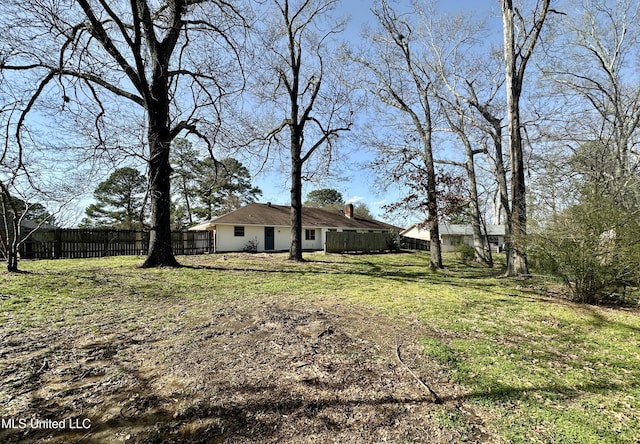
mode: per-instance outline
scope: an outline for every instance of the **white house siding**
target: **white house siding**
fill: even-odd
[[[290,227],[275,226],[274,229],[274,247],[272,251],[282,251],[290,249]],[[263,240],[262,245],[259,246],[259,251],[264,251],[264,227],[262,227],[263,231]]]
[[[244,225],[244,236],[235,236],[235,226],[227,225],[216,225],[216,252],[239,252],[244,251],[250,242],[257,243],[257,251],[261,252],[265,252],[265,226],[260,226]],[[270,251],[280,251],[289,249],[290,243],[290,230],[286,227],[274,227],[274,249]]]
[[[302,233],[302,246],[303,250],[321,250],[323,247],[324,239],[323,230],[318,228],[303,228]],[[314,234],[315,240],[306,240],[306,236],[307,230],[312,231]]]
[[[216,251],[220,252],[243,251],[250,241],[257,242],[259,250],[264,248],[264,228],[255,226],[244,226],[244,236],[234,236],[234,226],[220,225],[216,225]]]
[[[257,242],[257,252],[265,252],[265,226],[249,225],[244,225],[244,236],[234,236],[235,226],[229,225],[216,225],[216,252],[239,252],[244,251],[249,242]],[[327,228],[303,227],[302,232],[302,248],[305,250],[323,250],[327,232],[332,230],[342,232],[342,228],[333,229]],[[290,227],[274,226],[274,249],[269,251],[284,251],[289,250],[291,242],[291,231]],[[306,240],[306,230],[313,230],[315,233],[315,240]],[[356,230],[359,232],[365,232],[374,231],[379,232],[384,230]]]
[[[242,237],[233,235],[235,231],[235,226],[227,225],[216,225],[216,252],[239,252],[244,251],[249,242],[257,242],[257,252],[265,252],[265,226],[260,226],[244,225],[244,229],[245,235]],[[290,238],[291,232],[290,227],[274,226],[274,247],[272,251],[287,251],[290,247]],[[319,228],[315,229],[316,233],[316,241],[305,241],[305,232],[303,228],[303,249],[322,249],[322,240]]]

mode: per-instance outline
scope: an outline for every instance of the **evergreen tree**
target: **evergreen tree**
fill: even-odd
[[[174,198],[172,202],[172,224],[174,229],[182,229],[194,224],[194,214],[192,208],[198,201],[198,181],[201,171],[201,163],[198,150],[194,149],[190,141],[186,139],[178,139],[173,142],[171,158],[170,160],[173,172],[172,179]]]
[[[307,199],[304,203],[305,206],[324,208],[330,207],[328,208],[340,209],[344,204],[344,198],[340,192],[331,188],[324,188],[311,191],[307,195]]]
[[[221,160],[218,166],[211,157],[200,161],[199,168],[197,193],[200,203],[198,207],[193,208],[194,214],[201,219],[209,219],[230,212],[255,201],[262,193],[260,189],[252,185],[249,170],[240,162],[233,158],[226,158]]]
[[[90,205],[85,211],[87,218],[83,219],[81,226],[98,227],[107,227],[121,229],[142,229],[140,221],[143,210],[147,180],[136,168],[125,167],[114,171],[107,180],[100,183],[94,191],[95,203]]]

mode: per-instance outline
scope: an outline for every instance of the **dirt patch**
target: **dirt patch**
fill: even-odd
[[[4,422],[0,442],[73,442],[207,443],[332,442],[493,442],[498,440],[487,432],[471,406],[463,404],[461,390],[451,383],[442,369],[423,355],[417,338],[429,334],[419,322],[392,319],[356,306],[287,304],[268,302],[247,306],[227,306],[205,314],[206,322],[174,322],[161,329],[141,328],[131,331],[107,318],[99,328],[27,329],[19,333],[2,332],[0,355],[0,405]],[[417,379],[429,385],[444,402],[439,405]],[[187,306],[177,312],[176,319],[197,308]],[[30,424],[34,421],[63,420],[64,424],[40,423]],[[400,346],[402,362],[396,354]]]

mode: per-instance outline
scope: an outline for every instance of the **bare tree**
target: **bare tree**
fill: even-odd
[[[496,213],[496,223],[502,223],[503,219],[507,227],[507,236],[509,233],[511,224],[510,220],[511,216],[507,175],[507,169],[504,158],[502,117],[499,112],[503,107],[498,97],[498,93],[503,84],[503,77],[497,75],[493,70],[479,72],[480,76],[466,83],[466,92],[464,96],[468,104],[479,114],[480,118],[474,120],[474,124],[490,139],[482,144],[492,147],[484,150],[490,156],[492,167],[492,172],[497,186]],[[484,72],[485,80],[490,79],[491,86],[479,88],[478,84],[483,81],[482,76]],[[480,93],[484,94],[481,99]]]
[[[640,86],[636,74],[640,43],[640,2],[636,0],[624,0],[611,3],[594,0],[575,3],[574,14],[564,16],[560,24],[562,31],[554,47],[558,53],[550,53],[554,62],[544,66],[546,74],[554,80],[559,87],[552,93],[567,98],[563,116],[566,123],[561,132],[564,140],[571,146],[574,154],[585,144],[595,143],[609,148],[615,165],[611,165],[610,180],[620,180],[632,174],[640,165],[638,161],[640,138]],[[580,119],[568,118],[566,109],[575,110]]]
[[[520,103],[524,82],[525,72],[550,11],[551,0],[537,0],[530,27],[527,30],[526,21],[520,10],[514,7],[512,0],[500,0],[502,12],[504,44],[505,71],[509,137],[509,149],[511,165],[511,245],[510,258],[507,262],[506,276],[527,275],[529,271],[525,249],[525,241],[527,221],[525,168]],[[518,39],[516,42],[516,29],[518,29]]]
[[[16,204],[16,200],[10,190],[12,179],[0,180],[0,215],[2,218],[0,221],[0,252],[3,253],[7,263],[7,270],[10,272],[18,272],[18,266],[19,247],[24,238],[22,231],[22,223],[24,218],[27,213],[26,208],[21,213]]]
[[[353,113],[350,96],[350,88],[342,81],[346,67],[339,67],[330,52],[337,52],[331,41],[331,36],[342,31],[344,24],[338,21],[326,25],[322,22],[328,19],[328,12],[334,8],[339,0],[269,0],[274,7],[271,13],[266,13],[265,29],[259,29],[261,36],[261,47],[264,51],[260,60],[262,67],[254,88],[261,104],[269,108],[268,113],[273,115],[274,108],[279,111],[274,117],[283,119],[268,132],[266,138],[268,151],[274,147],[288,147],[290,160],[291,240],[289,259],[302,262],[302,180],[318,172],[318,168],[327,169],[330,165],[338,136],[351,128]],[[283,134],[289,135],[285,142],[280,140]]]
[[[28,146],[23,154],[22,161],[18,162],[14,152],[7,153],[0,165],[0,256],[5,258],[8,272],[19,272],[19,257],[22,246],[40,229],[55,223],[65,223],[64,212],[85,186],[84,182],[67,177],[66,172],[53,171],[48,162],[43,160],[42,154]]]
[[[483,233],[484,218],[482,217],[478,192],[478,188],[475,161],[475,156],[485,152],[485,148],[478,148],[474,149],[471,136],[469,130],[467,111],[459,98],[454,98],[443,109],[443,113],[449,125],[450,130],[458,137],[464,148],[465,158],[465,162],[449,161],[439,161],[461,167],[465,170],[468,184],[468,212],[471,222],[474,254],[477,261],[481,262],[491,267],[493,266],[493,261],[487,238]]]
[[[9,79],[24,88],[20,110],[12,123],[19,159],[30,118],[52,111],[53,119],[69,118],[78,126],[90,128],[97,153],[114,151],[117,147],[117,129],[110,127],[109,115],[123,116],[146,133],[142,147],[137,154],[147,160],[151,209],[150,248],[143,267],[178,265],[171,247],[170,144],[179,135],[193,134],[205,140],[213,154],[213,133],[219,125],[222,100],[235,89],[233,79],[238,71],[238,45],[233,30],[247,27],[239,6],[222,0],[132,0],[128,2],[112,2],[105,0],[72,0],[64,2],[53,0],[6,0],[0,6],[3,32],[3,48],[9,48],[0,65],[3,71],[19,72],[30,80],[21,84],[16,75]],[[89,125],[86,115],[93,119]],[[51,100],[57,96],[57,104]]]
[[[53,156],[44,149],[33,144],[31,138],[19,147],[12,136],[13,117],[20,114],[21,100],[15,96],[15,91],[0,68],[0,133],[3,143],[0,147],[0,257],[5,258],[8,272],[19,272],[19,256],[22,247],[37,230],[54,222],[64,223],[64,212],[68,205],[85,187],[84,181],[69,177],[67,168],[74,169],[74,165],[67,164],[63,171],[56,168],[61,159]]]
[[[439,237],[437,180],[433,154],[434,109],[434,76],[430,64],[425,60],[430,55],[420,52],[420,36],[414,34],[414,28],[405,16],[399,16],[389,5],[386,0],[381,0],[373,11],[381,28],[370,32],[366,37],[371,44],[369,53],[352,56],[368,73],[361,83],[364,88],[386,106],[390,114],[399,111],[402,117],[394,131],[414,133],[421,149],[415,150],[410,142],[399,149],[389,148],[394,144],[390,143],[383,150],[382,156],[402,170],[413,162],[417,162],[426,175],[427,222],[430,232],[431,269],[443,268]]]
[[[52,222],[56,214],[61,211],[70,200],[62,196],[70,196],[59,189],[54,193],[43,193],[29,185],[29,180],[22,175],[7,178],[4,174],[0,182],[0,258],[3,254],[6,261],[7,272],[19,272],[19,259],[21,246],[27,242],[33,233]],[[52,212],[44,211],[43,217],[38,220],[30,219],[35,210],[42,210],[42,204],[32,199],[37,196],[48,201],[48,205],[57,204],[57,209]]]
[[[464,150],[464,161],[437,159],[436,163],[450,164],[464,169],[467,178],[468,198],[468,216],[471,222],[475,257],[477,261],[493,266],[493,261],[487,237],[483,232],[484,222],[479,196],[475,157],[487,152],[486,145],[482,140],[487,132],[483,117],[479,114],[472,102],[477,102],[475,88],[480,85],[490,90],[482,92],[491,96],[492,85],[486,82],[487,71],[491,71],[492,60],[486,56],[486,50],[484,46],[485,28],[484,24],[468,14],[459,14],[450,16],[443,15],[437,20],[430,17],[430,27],[424,43],[430,45],[433,55],[433,69],[444,87],[434,92],[440,103],[440,108],[446,122],[447,130],[452,132],[461,143]],[[500,119],[498,119],[498,133],[500,130]]]

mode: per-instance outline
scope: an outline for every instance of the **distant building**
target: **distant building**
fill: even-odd
[[[439,226],[440,239],[442,252],[455,252],[463,245],[467,245],[473,247],[473,230],[471,224],[445,224],[441,223]],[[501,252],[503,248],[505,235],[505,225],[487,225],[485,234],[488,238],[492,252]],[[410,227],[400,232],[400,235],[405,237],[430,241],[430,233],[428,228],[419,228],[416,223]]]

